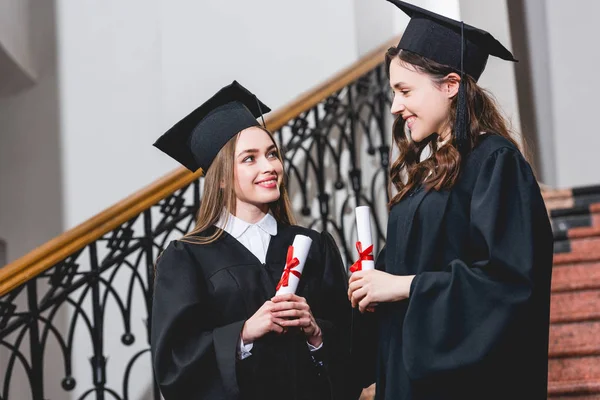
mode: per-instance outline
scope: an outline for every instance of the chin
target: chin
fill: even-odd
[[[272,195],[266,195],[260,196],[256,199],[256,203],[259,204],[269,204],[276,201],[280,198],[280,193],[277,192]]]
[[[416,134],[413,132],[411,132],[410,136],[412,141],[416,143],[420,143],[427,139],[432,135],[434,134],[433,132],[428,134],[423,135],[418,133]]]

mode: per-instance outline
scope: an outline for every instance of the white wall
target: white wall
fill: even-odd
[[[505,115],[511,123],[512,130],[518,135],[522,135],[520,120],[514,67],[514,63],[490,56],[486,68],[478,82],[480,86],[491,91]],[[460,0],[460,17],[466,23],[488,31],[508,49],[512,51],[509,17],[506,1]]]
[[[37,0],[0,0],[0,70],[3,74],[0,77],[0,95],[13,94],[24,88],[29,86],[34,82],[36,75],[36,68],[30,35],[32,24],[30,24],[30,3]]]
[[[567,187],[596,184],[600,184],[600,177],[598,159],[598,150],[600,146],[600,133],[597,122],[600,87],[600,82],[597,78],[597,68],[600,63],[600,53],[596,42],[597,32],[597,17],[600,13],[600,3],[594,0],[579,0],[575,8],[573,3],[556,0],[547,0],[546,7],[548,50],[550,84],[552,92],[552,118],[555,138],[557,182],[559,187]]]
[[[356,47],[358,52],[358,56],[363,56],[390,39],[400,33],[401,29],[396,23],[397,8],[385,1],[354,0],[356,35]]]
[[[60,167],[60,148],[58,128],[58,82],[56,77],[54,30],[54,2],[50,0],[32,6],[31,13],[24,11],[32,18],[31,45],[30,49],[39,57],[39,77],[37,85],[10,97],[0,98],[0,236],[7,241],[7,261],[10,262],[62,232],[63,227],[62,214],[62,181]]]
[[[27,28],[27,48],[31,60],[36,60],[37,84],[10,96],[0,98],[0,235],[7,243],[7,261],[10,262],[61,233],[63,229],[62,177],[60,160],[58,82],[56,67],[55,42],[54,0],[33,0],[21,3],[20,14],[28,23],[19,28]],[[60,389],[61,371],[56,366],[58,362],[58,346],[52,343],[46,348],[45,391],[46,398],[56,399],[64,398],[64,391]],[[29,385],[22,368],[17,363],[8,398],[18,400],[31,399]],[[0,380],[3,380],[9,351],[4,347],[0,347]],[[57,329],[61,329],[65,316],[60,312],[55,320]],[[27,308],[26,296],[22,296],[15,302],[20,307]],[[20,349],[25,355],[30,350],[26,339]],[[45,282],[39,281],[38,286],[40,294],[45,292]]]
[[[61,92],[61,131],[64,148],[63,162],[65,186],[65,226],[71,227],[175,168],[177,164],[151,146],[158,136],[221,87],[236,79],[253,91],[274,110],[327,78],[356,59],[353,5],[342,0],[313,0],[296,3],[266,0],[252,2],[137,0],[128,1],[58,0]]]

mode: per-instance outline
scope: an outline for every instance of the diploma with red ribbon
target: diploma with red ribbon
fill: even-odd
[[[371,232],[371,225],[370,208],[367,206],[358,206],[355,211],[356,215],[357,231],[358,241],[356,242],[356,246],[358,253],[358,260],[349,268],[351,273],[362,270],[370,270],[374,269],[373,244]]]
[[[309,237],[302,235],[296,235],[292,244],[288,249],[285,266],[280,280],[276,288],[276,295],[295,293],[297,288],[312,241]]]

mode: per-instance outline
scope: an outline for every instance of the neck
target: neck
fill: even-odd
[[[238,198],[237,202],[235,216],[240,219],[251,224],[254,224],[260,221],[267,213],[269,209],[268,204],[256,205],[241,202]]]
[[[447,141],[448,138],[449,140],[451,133],[451,129],[448,127],[447,127],[440,131],[439,135],[438,133],[438,137],[437,141],[439,142],[443,142]]]

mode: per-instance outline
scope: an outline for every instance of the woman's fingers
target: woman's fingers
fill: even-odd
[[[272,298],[271,300],[273,303],[290,302],[295,302],[306,303],[306,299],[305,298],[292,293],[289,294],[279,295]]]
[[[353,273],[352,273],[351,277],[350,275],[349,283],[351,283],[362,278],[364,274],[364,271],[358,271]]]
[[[303,302],[293,301],[286,301],[282,302],[279,302],[274,304],[270,309],[271,312],[276,312],[280,311],[293,309],[302,310],[310,310],[310,308],[307,303]]]
[[[364,286],[365,282],[363,279],[359,279],[354,281],[349,284],[349,292],[352,292]]]
[[[366,283],[364,279],[361,278],[357,278],[356,280],[350,282],[348,289],[348,296],[349,300],[351,300],[354,292],[359,289],[363,287],[364,287],[365,283]]]
[[[286,329],[281,323],[285,321],[282,320],[278,321],[274,320],[270,322],[269,329],[269,330],[273,332],[279,333],[283,333]]]
[[[283,326],[288,327],[310,327],[311,325],[311,319],[307,317],[303,317],[305,318],[301,318],[289,320],[283,320],[282,322]]]
[[[360,312],[363,313],[366,311],[370,311],[370,307],[372,310],[371,302],[367,295],[358,302],[358,307]]]
[[[363,287],[360,288],[352,292],[350,299],[353,308],[356,308],[360,301],[367,296],[367,289]]]
[[[290,309],[288,310],[279,311],[271,313],[273,316],[279,318],[299,318],[308,316],[309,314],[306,310]]]

